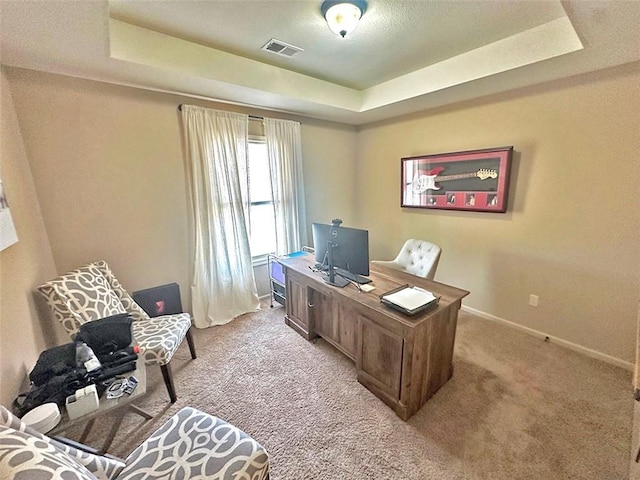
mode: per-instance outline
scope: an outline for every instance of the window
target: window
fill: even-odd
[[[264,140],[251,139],[248,146],[249,168],[250,221],[249,230],[251,254],[254,260],[276,251],[276,235],[275,216],[271,186],[271,178],[266,145]]]

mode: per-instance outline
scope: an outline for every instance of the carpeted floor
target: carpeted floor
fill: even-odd
[[[110,452],[123,458],[181,407],[191,405],[226,420],[255,437],[270,453],[272,480],[316,479],[320,480],[517,479],[626,479],[628,474],[632,414],[631,373],[498,324],[461,312],[457,331],[453,378],[407,423],[356,381],[355,365],[321,339],[315,344],[306,341],[283,323],[284,308],[264,305],[261,312],[241,317],[227,325],[194,332],[199,359],[191,360],[185,343],[172,362],[179,401],[170,405],[158,367],[148,368],[149,394],[138,405],[156,416],[149,422],[134,414],[127,415]],[[108,417],[98,421],[86,443],[97,445],[108,424]]]

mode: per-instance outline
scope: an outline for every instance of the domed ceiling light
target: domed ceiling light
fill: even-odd
[[[365,0],[325,0],[322,4],[321,11],[331,31],[343,38],[355,29],[361,17],[364,13],[367,5]]]

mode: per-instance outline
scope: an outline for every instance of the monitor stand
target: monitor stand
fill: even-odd
[[[342,288],[349,284],[349,280],[342,277],[336,275],[334,263],[333,258],[333,250],[336,245],[332,240],[327,241],[328,265],[328,269],[327,274],[322,275],[324,282],[330,285]]]
[[[325,283],[338,287],[342,288],[348,285],[350,281],[336,274],[332,267],[329,274],[322,274],[322,277]]]

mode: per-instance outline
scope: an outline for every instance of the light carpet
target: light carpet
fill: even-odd
[[[283,323],[284,308],[263,303],[261,312],[240,317],[227,325],[194,331],[198,358],[191,361],[186,344],[181,346],[172,363],[179,401],[170,405],[158,367],[148,367],[149,393],[138,405],[156,416],[149,422],[134,414],[127,415],[110,451],[114,455],[124,457],[180,408],[189,405],[218,416],[250,434],[266,448],[270,456],[272,480],[315,479],[329,480],[516,479],[626,479],[628,475],[632,410],[631,372],[543,341],[516,330],[461,311],[456,338],[453,377],[407,422],[402,421],[391,409],[356,381],[355,365],[324,341],[308,342]],[[107,417],[98,420],[86,443],[98,445],[111,420]]]

